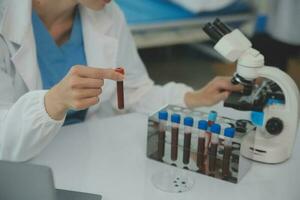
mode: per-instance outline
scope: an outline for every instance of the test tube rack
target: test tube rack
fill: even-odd
[[[160,124],[158,114],[158,112],[149,117],[148,124],[147,149],[147,157],[165,164],[202,174],[233,183],[238,183],[251,167],[252,161],[242,156],[240,152],[245,136],[257,128],[249,121],[245,120],[235,120],[225,117],[218,116],[215,122],[221,126],[221,131],[218,137],[218,145],[214,169],[213,173],[210,169],[208,153],[206,154],[203,168],[201,170],[197,158],[199,153],[198,144],[199,130],[197,126],[199,120],[208,120],[208,113],[203,112],[196,109],[195,110],[183,108],[178,106],[169,105],[160,110],[166,111],[168,114],[168,119],[166,125],[163,142],[163,155],[161,155],[161,138],[159,128]],[[177,160],[171,159],[171,141],[172,133],[171,115],[175,113],[181,115],[181,123],[179,124],[179,128],[177,146]],[[192,133],[190,146],[189,150],[184,148],[184,131],[183,118],[185,117],[192,117],[195,123],[192,128]],[[224,159],[225,155],[224,146],[224,128],[233,127],[236,131],[235,135],[232,139],[232,144],[229,158],[226,162]],[[189,163],[187,164],[183,162],[184,152],[190,151],[189,158]],[[224,176],[223,167],[225,163],[228,163],[228,175]],[[209,152],[210,145],[207,145],[205,152]]]

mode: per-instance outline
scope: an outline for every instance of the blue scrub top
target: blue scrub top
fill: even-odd
[[[39,17],[35,11],[32,12],[32,20],[35,39],[36,41],[37,57],[41,75],[43,85],[43,89],[49,89],[51,88],[62,80],[68,72],[72,66],[77,65],[87,65],[85,54],[81,20],[79,11],[80,10],[76,9],[75,17],[73,23],[72,31],[69,40],[62,45],[58,46]],[[87,110],[78,111],[70,110],[67,115],[64,125],[67,125],[77,123],[84,121],[87,111]]]

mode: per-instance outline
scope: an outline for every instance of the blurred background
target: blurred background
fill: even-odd
[[[300,0],[116,0],[124,13],[138,47],[140,56],[144,62],[151,77],[157,84],[163,84],[171,81],[182,82],[188,84],[196,89],[201,87],[215,76],[231,76],[235,70],[235,63],[229,63],[225,60],[213,50],[213,44],[202,30],[204,25],[218,17],[224,22],[228,23],[233,28],[239,28],[252,40],[253,46],[265,56],[266,61],[266,65],[275,66],[288,73],[297,83],[300,88]]]

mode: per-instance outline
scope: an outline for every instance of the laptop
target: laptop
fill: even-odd
[[[3,200],[100,200],[102,199],[101,195],[97,195],[79,192],[55,189],[52,171],[49,167],[30,164],[22,163],[17,163],[4,161],[0,161],[0,199]]]

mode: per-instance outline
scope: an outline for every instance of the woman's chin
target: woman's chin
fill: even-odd
[[[102,2],[95,6],[95,8],[90,8],[96,11],[102,10],[105,6],[111,2],[111,0],[103,0]]]
[[[98,11],[104,9],[106,5],[110,3],[112,1],[106,1],[108,2],[103,2],[99,3],[96,5],[89,7],[89,9],[96,11]]]
[[[104,9],[105,5],[101,5],[103,6],[98,6],[88,7],[89,9],[95,11],[99,11],[103,9]]]

